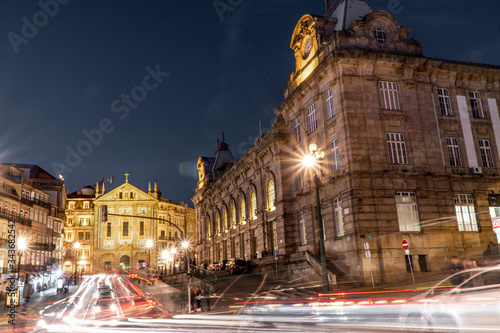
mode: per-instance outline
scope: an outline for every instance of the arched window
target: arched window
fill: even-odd
[[[244,197],[243,196],[240,200],[240,220],[240,224],[242,225],[246,224],[246,206]]]
[[[268,182],[267,191],[267,205],[268,211],[273,211],[276,209],[275,202],[276,201],[275,190],[274,182],[275,181],[271,180]]]
[[[256,194],[253,190],[251,194],[250,207],[250,216],[253,220],[257,219],[257,201]]]
[[[220,221],[220,217],[219,213],[217,213],[216,218],[216,229],[218,234],[220,234],[221,230]]]
[[[231,227],[234,228],[235,228],[237,223],[236,218],[236,208],[234,203],[232,203],[231,206]]]
[[[206,232],[207,238],[211,237],[211,222],[209,217],[207,215],[206,224]]]
[[[229,227],[228,224],[228,219],[227,210],[228,209],[224,208],[223,213],[223,222],[224,230],[227,231]]]

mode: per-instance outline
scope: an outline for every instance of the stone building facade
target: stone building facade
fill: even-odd
[[[279,262],[285,274],[292,274],[291,267],[301,274],[307,271],[316,274],[318,249],[315,187],[312,181],[313,173],[319,174],[320,209],[324,223],[325,244],[329,271],[341,279],[368,281],[372,269],[376,284],[406,278],[411,266],[420,275],[446,270],[451,256],[480,258],[490,241],[499,242],[493,229],[498,223],[498,209],[495,198],[500,191],[498,168],[500,161],[500,119],[498,109],[500,81],[500,67],[424,57],[422,42],[406,38],[410,29],[401,26],[393,16],[383,11],[373,11],[364,0],[336,0],[323,16],[303,15],[294,29],[290,46],[296,57],[296,66],[284,94],[285,99],[275,111],[276,119],[268,132],[257,139],[253,147],[237,161],[227,159],[224,164],[214,165],[215,158],[199,158],[200,181],[194,197],[197,223],[198,255],[207,261],[236,257],[254,261],[258,269],[272,263],[265,256],[279,250]],[[303,157],[309,154],[310,143],[326,154],[316,168],[308,169],[302,165]],[[407,257],[401,245],[403,238],[410,243],[410,253]],[[370,249],[371,259],[366,257],[365,247]]]
[[[150,184],[147,193],[128,182],[128,173],[125,183],[106,193],[105,183],[97,184],[93,197],[82,197],[84,189],[81,194],[70,195],[68,205],[75,201],[74,223],[78,224],[67,232],[67,241],[69,252],[74,256],[71,244],[83,237],[80,254],[77,259],[79,270],[83,268],[82,260],[86,261],[84,270],[88,273],[107,272],[122,267],[136,269],[136,267],[146,268],[149,262],[149,267],[154,270],[161,270],[167,264],[162,257],[162,250],[180,246],[181,235],[177,228],[162,220],[170,221],[182,230],[187,239],[194,239],[195,223],[194,210],[184,203],[161,198],[161,194],[156,183],[152,189]],[[107,221],[102,221],[102,209],[103,205],[107,206],[108,216]],[[153,240],[153,246],[149,249],[146,245],[147,240]],[[89,254],[88,262],[80,256]],[[88,211],[82,207],[88,202]],[[88,236],[87,229],[92,232]],[[71,265],[71,259],[66,262]],[[69,236],[71,231],[74,236]]]
[[[37,165],[27,164],[15,164],[1,163],[0,168],[0,241],[0,272],[2,277],[0,284],[6,283],[11,273],[16,273],[18,269],[21,275],[21,285],[24,285],[25,277],[27,273],[41,285],[49,285],[55,278],[55,271],[61,268],[61,263],[63,251],[62,236],[62,231],[64,220],[64,209],[66,197],[64,182],[54,177]],[[9,260],[8,251],[9,239],[17,241],[24,239],[27,247],[25,251],[16,250],[14,270],[11,270],[8,264]],[[20,258],[20,267],[17,266]]]
[[[94,234],[93,230],[94,224],[94,208],[95,188],[89,185],[80,190],[67,195],[66,219],[65,228],[65,250],[64,272],[72,275],[75,271],[80,274],[91,272],[93,271],[93,254]],[[74,246],[78,243],[78,248]]]

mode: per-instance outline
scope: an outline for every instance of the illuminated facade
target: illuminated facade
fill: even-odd
[[[67,195],[66,217],[65,230],[65,247],[66,251],[64,259],[64,272],[70,274],[76,272],[81,274],[94,271],[92,265],[94,237],[93,228],[95,224],[94,219],[94,209],[95,189],[91,186],[86,186],[80,190]]]
[[[500,119],[498,109],[500,81],[500,67],[424,57],[422,42],[405,38],[410,29],[400,26],[394,17],[383,11],[374,11],[362,0],[336,0],[322,16],[303,15],[294,29],[290,46],[296,57],[296,66],[284,94],[285,99],[275,112],[276,119],[268,132],[257,139],[253,147],[237,161],[226,159],[223,165],[215,165],[216,156],[199,158],[200,181],[194,199],[197,220],[198,256],[207,261],[236,257],[254,261],[258,270],[273,269],[272,251],[279,251],[279,264],[285,274],[319,279],[315,189],[312,179],[312,171],[320,174],[320,195],[328,269],[338,282],[370,281],[370,266],[377,284],[407,278],[410,261],[417,276],[447,270],[451,256],[480,258],[489,241],[496,241],[492,220],[498,220],[495,193],[500,193],[498,164],[500,160]],[[318,169],[305,169],[300,160],[309,152],[309,144],[315,144],[326,154]],[[410,257],[406,256],[400,244],[406,238],[410,245]],[[371,260],[366,257],[365,246],[370,248]]]
[[[18,266],[14,265],[14,270],[10,270],[8,266],[8,243],[14,234],[16,242],[22,238],[26,240],[27,249],[21,254],[21,265],[19,269],[21,275],[28,273],[38,278],[42,286],[44,282],[48,286],[54,277],[51,273],[60,268],[63,247],[62,240],[62,231],[64,219],[64,209],[66,197],[64,183],[63,181],[54,177],[38,166],[29,164],[0,164],[0,245],[0,271],[2,278],[1,282],[6,282],[12,272],[17,273]],[[15,233],[10,233],[9,221],[15,222]],[[20,251],[16,251],[16,264],[18,261]]]
[[[156,183],[153,190],[150,185],[147,193],[129,183],[127,174],[126,182],[107,193],[104,184],[98,184],[92,198],[70,195],[68,201],[68,205],[75,203],[73,217],[73,227],[69,228],[66,237],[69,252],[75,254],[71,244],[82,239],[78,260],[79,265],[78,272],[86,264],[86,272],[106,272],[122,267],[136,269],[136,267],[145,268],[150,261],[150,269],[157,270],[162,269],[165,264],[160,256],[163,249],[180,245],[181,236],[178,230],[164,221],[151,219],[147,217],[160,218],[173,223],[178,226],[189,239],[193,238],[195,229],[194,210],[181,202],[175,202],[162,198]],[[100,213],[103,205],[108,207],[108,221],[102,222]],[[82,264],[82,255],[87,256],[91,257],[89,261]],[[153,240],[153,246],[150,250],[146,245],[147,240]],[[89,209],[82,209],[85,202],[89,202]],[[70,259],[65,264],[72,265]],[[73,209],[69,205],[67,210]]]

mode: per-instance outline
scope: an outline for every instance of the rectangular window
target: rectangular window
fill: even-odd
[[[91,233],[90,232],[86,232],[85,235],[85,240],[90,240]]]
[[[78,240],[84,240],[84,232],[78,232]]]
[[[124,237],[128,237],[129,235],[129,222],[125,221],[124,223],[123,221],[123,235]]]
[[[381,100],[381,105],[382,109],[387,110],[400,110],[399,98],[398,95],[397,84],[396,82],[380,81],[379,85]]]
[[[480,92],[476,91],[470,91],[470,102],[473,115],[473,118],[485,118],[484,113],[482,107]]]
[[[478,228],[476,216],[474,201],[472,194],[455,194],[455,208],[457,220],[459,231],[478,231]]]
[[[140,236],[144,236],[144,221],[140,221]]]
[[[406,267],[407,272],[409,273],[416,270],[415,269],[413,263],[413,255],[405,255],[405,259]]]
[[[338,142],[337,138],[330,142],[331,154],[333,171],[336,171],[340,169],[340,160],[339,153]]]
[[[493,157],[489,140],[484,140],[480,139],[479,142],[480,152],[483,165],[484,168],[494,168],[494,164]]]
[[[462,165],[461,157],[457,138],[452,138],[446,137],[446,142],[448,150],[450,165],[452,167],[461,167]]]
[[[334,212],[336,231],[337,237],[339,237],[345,235],[344,225],[342,209],[340,200],[338,198],[334,199]]]
[[[439,102],[441,113],[441,115],[447,116],[451,116],[453,115],[451,105],[451,103],[449,91],[447,88],[438,88],[438,94]]]
[[[302,211],[300,211],[299,214],[298,218],[299,220],[300,238],[301,245],[303,245],[307,244],[307,243],[306,224],[304,219],[304,215]]]
[[[304,184],[303,179],[303,170],[299,170],[298,172],[297,179],[297,185],[299,190],[302,189]]]
[[[420,231],[420,225],[417,206],[415,193],[411,192],[397,192],[395,195],[399,225],[400,231]]]
[[[389,156],[389,162],[392,164],[406,164],[408,163],[406,151],[405,139],[403,133],[386,133],[386,137]]]
[[[300,124],[297,118],[296,120],[295,118],[294,123],[294,130],[296,142],[299,143],[301,142],[301,135]]]
[[[327,113],[327,119],[331,119],[335,114],[334,112],[333,95],[331,89],[328,89],[325,94],[325,98]]]
[[[308,109],[308,115],[309,133],[310,133],[314,132],[317,128],[316,111],[315,104],[313,103]]]
[[[111,230],[112,232],[111,223],[107,223],[107,237],[111,237],[112,235]]]

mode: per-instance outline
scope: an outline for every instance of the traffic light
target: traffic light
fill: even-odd
[[[190,279],[192,275],[190,274],[192,273],[187,273],[187,278]]]
[[[108,208],[107,205],[102,205],[101,212],[101,222],[106,222],[107,220],[107,213],[108,215],[107,208]]]

